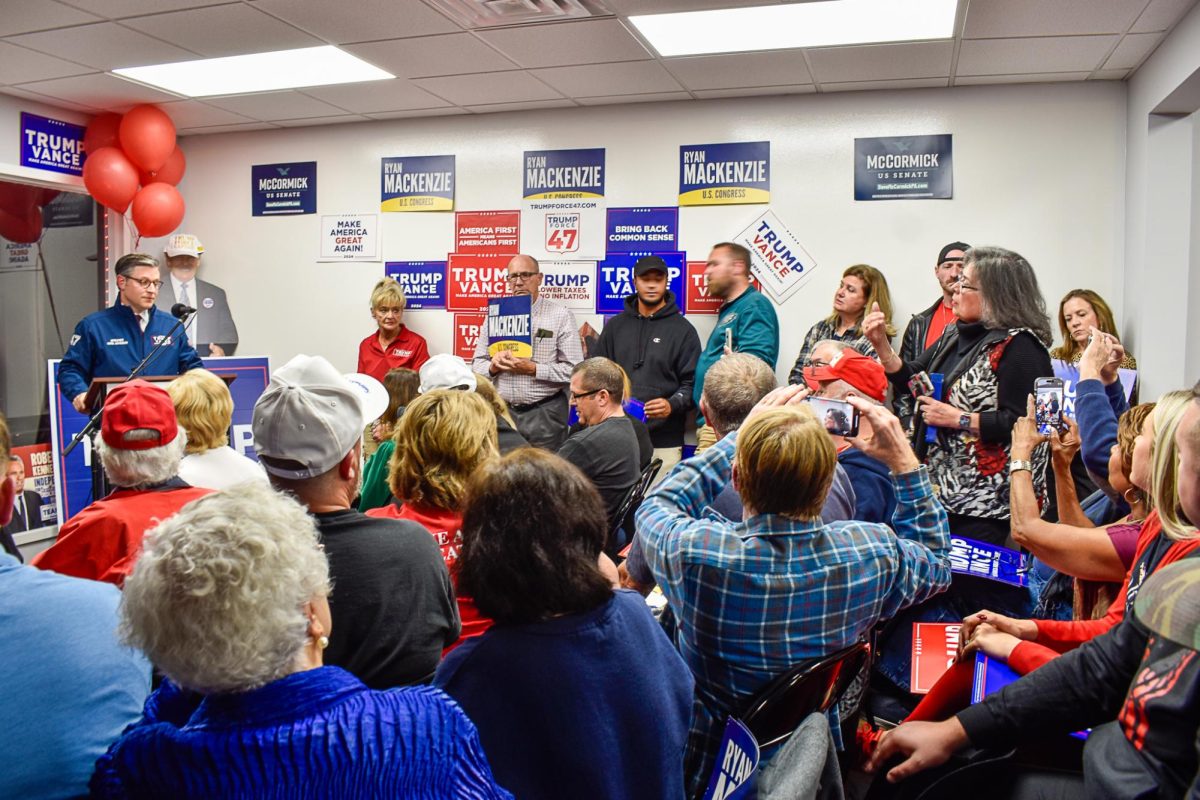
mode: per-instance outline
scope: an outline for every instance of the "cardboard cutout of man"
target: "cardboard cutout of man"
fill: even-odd
[[[198,309],[187,328],[188,338],[201,356],[234,356],[239,340],[237,331],[224,289],[196,277],[204,247],[196,236],[189,234],[177,234],[169,239],[164,251],[170,276],[163,284],[156,302],[157,308],[168,312],[176,302]]]

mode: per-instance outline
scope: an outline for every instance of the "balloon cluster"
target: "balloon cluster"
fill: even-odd
[[[43,215],[42,208],[61,193],[57,190],[0,181],[0,236],[14,243],[34,243],[40,240],[43,229]]]
[[[185,204],[175,185],[183,178],[186,167],[184,155],[176,144],[176,130],[168,115],[154,105],[138,105],[124,114],[104,113],[94,117],[85,130],[84,147],[87,154],[83,170],[84,185],[97,202],[121,214],[132,206],[131,217],[141,236],[158,237],[168,235],[178,227],[185,213]]]

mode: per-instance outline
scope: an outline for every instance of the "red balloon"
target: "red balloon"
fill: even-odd
[[[118,130],[122,119],[121,115],[109,111],[98,115],[92,119],[86,127],[84,139],[84,149],[87,154],[91,154],[103,147],[119,147]]]
[[[33,208],[37,207],[40,189],[36,187],[17,183],[0,182],[0,208],[13,216],[24,219]]]
[[[12,214],[0,208],[0,237],[15,243],[35,243],[40,240],[43,229],[43,219],[41,209],[34,206],[24,217]]]
[[[155,171],[162,167],[176,147],[176,132],[175,127],[168,115],[156,106],[150,105],[139,105],[127,112],[122,119],[119,128],[119,138],[121,147],[130,160],[140,169],[146,171]]]
[[[37,191],[36,200],[36,206],[43,207],[51,202],[62,193],[60,190],[55,190],[47,188],[42,188]]]
[[[155,171],[140,171],[140,180],[142,185],[146,186],[156,182],[166,183],[172,185],[177,185],[182,178],[186,168],[186,161],[182,150],[177,146],[162,167]]]
[[[172,233],[182,221],[185,211],[185,205],[182,197],[174,186],[166,183],[153,183],[142,188],[133,199],[132,208],[132,219],[142,237],[161,237]]]
[[[101,204],[119,213],[125,213],[138,190],[138,173],[121,150],[115,147],[105,147],[98,150],[88,156],[84,162],[83,173],[84,185],[92,196]]]

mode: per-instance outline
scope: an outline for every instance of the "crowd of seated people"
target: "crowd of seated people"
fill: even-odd
[[[1092,728],[1081,764],[1011,763],[1003,778],[978,787],[979,797],[1179,797],[1199,786],[1196,740],[1200,727],[1200,533],[1200,385],[1130,407],[1129,358],[1101,297],[1076,289],[1059,303],[1060,359],[1078,366],[1077,415],[1045,434],[1036,417],[1034,380],[1052,375],[1050,318],[1032,265],[1014,251],[953,243],[944,247],[934,271],[944,296],[910,323],[899,354],[885,275],[861,264],[842,275],[831,316],[812,327],[785,387],[762,355],[729,348],[695,378],[696,406],[717,443],[676,463],[639,504],[619,568],[608,555],[617,510],[632,494],[652,452],[645,425],[626,409],[634,366],[599,356],[546,370],[513,359],[486,376],[452,354],[429,355],[400,321],[405,297],[395,281],[380,281],[370,302],[378,330],[361,343],[359,371],[383,378],[389,407],[367,401],[371,379],[343,375],[321,356],[297,356],[275,370],[252,415],[257,464],[228,448],[229,389],[208,372],[188,372],[165,390],[137,380],[114,388],[103,410],[96,451],[115,491],[66,522],[56,543],[26,565],[0,554],[0,620],[29,644],[2,656],[15,721],[0,736],[14,763],[0,778],[0,796],[215,797],[698,798],[723,762],[724,725],[779,675],[866,641],[877,654],[911,645],[910,621],[933,607],[961,622],[956,659],[924,698],[902,689],[901,711],[889,717],[869,702],[832,703],[826,715],[841,765],[901,791],[968,748],[1005,748]],[[1028,567],[1027,609],[1057,584],[1071,589],[1054,618],[975,601],[953,578],[952,536],[1010,547]],[[556,450],[531,447],[514,422],[549,416],[560,400],[576,409],[580,423]],[[1007,664],[1021,678],[972,705],[977,654]],[[688,408],[693,376],[685,364],[655,378],[669,414]],[[625,323],[656,314],[651,264]],[[511,379],[526,375],[562,393],[526,403]],[[760,767],[794,769],[777,744],[760,752]],[[941,397],[911,391],[929,372],[943,376]],[[540,282],[536,260],[522,259],[519,285]],[[11,481],[0,484],[0,524],[13,507]],[[738,251],[725,244],[719,270],[738,272]],[[8,434],[0,416],[0,461],[8,458]]]

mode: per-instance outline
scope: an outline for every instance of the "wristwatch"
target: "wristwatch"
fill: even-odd
[[[1010,462],[1009,469],[1010,475],[1018,471],[1024,470],[1031,472],[1033,467],[1032,462],[1028,460],[1011,460]]]
[[[971,415],[966,413],[960,415],[958,422],[958,427],[961,429],[966,429],[970,428],[971,424]]]

